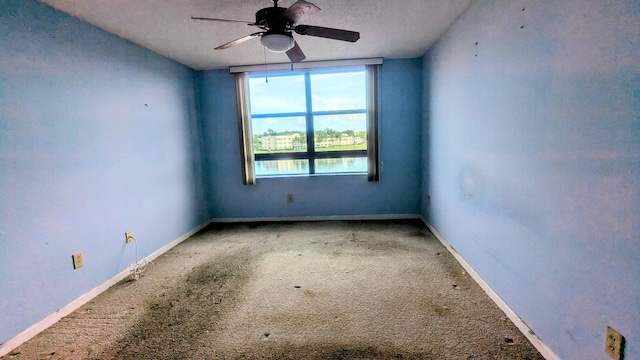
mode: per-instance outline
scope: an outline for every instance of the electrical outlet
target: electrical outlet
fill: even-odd
[[[605,345],[605,350],[613,359],[618,360],[623,360],[624,341],[624,337],[617,331],[608,326],[607,325]]]
[[[287,197],[287,202],[289,203],[293,203],[294,201],[294,195],[292,194],[288,194]]]
[[[79,252],[72,255],[73,267],[75,269],[77,269],[83,266],[83,262],[82,253]]]
[[[126,243],[130,243],[132,241],[133,237],[132,232],[130,231],[126,231],[125,234],[125,239]]]

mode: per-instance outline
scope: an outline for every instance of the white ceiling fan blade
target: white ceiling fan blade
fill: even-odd
[[[304,0],[299,0],[292,5],[286,10],[282,14],[282,16],[296,24],[300,22],[302,18],[311,13],[321,10],[319,7],[312,3],[308,2]]]
[[[238,20],[224,19],[215,18],[203,17],[193,17],[192,15],[191,19],[196,20],[212,21],[221,22],[228,22],[241,23],[249,25],[255,25],[255,24],[250,22]]]
[[[217,47],[214,49],[217,50],[226,49],[230,47],[247,41],[260,36],[264,33],[262,32],[257,32],[232,41]]]

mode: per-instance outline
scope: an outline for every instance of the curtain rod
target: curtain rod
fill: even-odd
[[[315,61],[295,63],[285,63],[271,64],[255,65],[235,66],[229,67],[230,73],[250,72],[259,71],[286,70],[313,69],[311,68],[342,67],[352,66],[373,65],[381,65],[383,62],[383,58],[366,58],[362,59],[333,60],[327,61]]]

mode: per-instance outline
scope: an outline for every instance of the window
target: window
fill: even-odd
[[[375,88],[376,68],[372,64],[335,68],[321,68],[252,72],[241,72],[236,75],[241,144],[243,152],[243,168],[245,184],[255,184],[255,177],[342,174],[368,174],[369,181],[378,181],[376,94]]]

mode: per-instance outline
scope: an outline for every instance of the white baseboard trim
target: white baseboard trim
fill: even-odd
[[[20,333],[3,344],[0,344],[0,357],[5,355],[43,331],[91,300],[103,292],[131,274],[128,268],[77,298],[61,308]],[[151,261],[182,242],[208,225],[211,221],[206,221],[174,240],[160,248],[143,259]]]
[[[260,217],[238,218],[213,218],[210,222],[217,223],[228,223],[251,222],[274,222],[283,221],[287,222],[292,221],[338,221],[361,220],[390,220],[413,219],[421,219],[421,216],[417,214],[373,214],[369,215],[340,215],[318,216],[285,217]]]
[[[509,307],[506,303],[484,280],[471,266],[455,249],[451,244],[447,242],[441,234],[423,217],[421,219],[443,246],[449,251],[465,270],[505,314],[540,353],[546,360],[561,360],[561,358],[552,351],[535,333],[517,314],[514,310]]]

